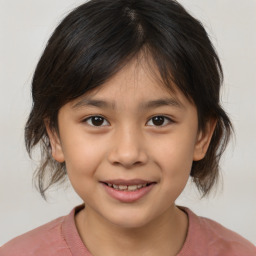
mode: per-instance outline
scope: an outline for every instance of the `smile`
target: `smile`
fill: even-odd
[[[147,186],[149,184],[145,184],[131,185],[119,185],[108,183],[107,184],[108,186],[113,188],[117,190],[124,191],[135,191],[142,188]]]
[[[147,195],[153,188],[157,183],[155,182],[136,179],[132,180],[110,180],[102,182],[101,182],[104,188],[108,195],[114,199],[124,203],[131,203],[141,199]]]

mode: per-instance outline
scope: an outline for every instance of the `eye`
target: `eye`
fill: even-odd
[[[106,119],[101,116],[92,116],[87,118],[82,122],[84,122],[90,125],[91,126],[97,126],[95,127],[105,126],[109,125],[109,123]]]
[[[155,116],[151,118],[147,123],[147,125],[152,126],[164,126],[168,124],[173,122],[170,118],[163,116]]]

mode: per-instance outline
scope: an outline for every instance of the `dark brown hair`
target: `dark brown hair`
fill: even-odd
[[[41,163],[35,175],[40,193],[45,197],[45,191],[53,184],[63,181],[66,176],[65,163],[58,163],[51,157],[51,148],[45,126],[44,121],[48,120],[52,129],[58,130],[57,118],[59,109],[68,102],[101,85],[113,76],[126,64],[141,53],[148,55],[153,59],[166,87],[172,89],[173,82],[187,98],[194,103],[197,109],[199,128],[203,130],[207,121],[211,118],[216,119],[217,123],[209,148],[203,160],[193,162],[191,173],[192,178],[203,196],[207,194],[217,180],[219,172],[219,160],[226,146],[232,131],[232,124],[220,104],[220,88],[223,78],[221,64],[214,48],[202,24],[188,13],[180,4],[172,0],[92,0],[80,6],[71,12],[58,26],[49,40],[35,71],[32,83],[33,106],[25,128],[25,136],[26,146],[29,154],[37,144],[41,144]]]

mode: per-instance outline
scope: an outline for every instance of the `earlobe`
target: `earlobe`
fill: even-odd
[[[198,133],[197,140],[194,151],[194,155],[193,160],[196,161],[202,160],[205,156],[207,151],[210,144],[211,139],[216,126],[217,121],[214,119],[212,119],[208,121],[204,130],[205,131],[201,131]]]
[[[56,132],[51,129],[49,124],[48,120],[44,122],[46,127],[47,133],[50,141],[52,153],[52,157],[57,161],[61,163],[65,161],[65,160],[61,144],[59,136]]]

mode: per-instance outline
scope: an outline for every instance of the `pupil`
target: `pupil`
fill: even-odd
[[[164,123],[164,117],[158,116],[157,116],[153,118],[153,121],[154,125],[160,126],[161,125]]]
[[[103,124],[103,118],[101,117],[93,117],[92,120],[92,124],[96,126],[99,126]]]

